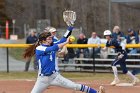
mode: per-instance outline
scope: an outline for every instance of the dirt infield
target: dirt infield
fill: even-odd
[[[36,81],[24,80],[1,80],[0,83],[0,93],[30,93],[31,90],[35,82]],[[90,81],[86,80],[72,80],[78,83],[81,83],[87,85],[96,89],[98,89],[99,86],[102,85],[106,88],[106,93],[140,93],[140,84],[135,85],[137,86],[129,87],[121,87],[111,86],[109,85],[109,81],[94,81],[88,80]],[[52,86],[48,88],[44,93],[83,93],[81,92],[80,92],[72,90],[59,87]]]

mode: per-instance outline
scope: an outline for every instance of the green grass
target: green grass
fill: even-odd
[[[80,72],[82,73],[78,72],[63,72],[61,73],[64,77],[74,79],[86,79],[84,80],[89,79],[103,79],[108,78],[108,79],[113,77],[113,75],[112,74],[104,73],[97,73],[95,74],[91,73],[87,73],[83,72],[85,73]],[[8,73],[4,72],[0,72],[0,79],[35,79],[37,77],[37,73],[35,72],[12,72]]]
[[[7,79],[5,80],[16,79],[35,79],[37,77],[37,73],[35,72],[12,72],[8,73],[4,72],[0,72],[0,80],[3,80]]]
[[[64,72],[66,73],[62,73],[62,75],[68,78],[72,78],[83,79],[87,80],[86,79],[88,80],[89,78],[90,80],[93,79],[97,79],[95,80],[102,79],[107,79],[105,78],[112,79],[113,77],[114,76],[110,73],[90,73],[80,72],[82,73],[78,72],[73,72],[75,73],[71,72]]]
[[[95,73],[97,74],[90,73],[80,72],[82,73],[78,72],[63,72],[61,73],[64,77],[74,79],[84,79],[84,80],[88,79],[86,80],[91,79],[89,80],[96,79],[96,80],[99,79],[104,79],[109,78],[107,79],[112,79],[113,75],[112,74],[104,73]],[[6,79],[35,79],[37,77],[37,73],[35,72],[12,72],[8,73],[4,72],[0,72],[0,79],[3,79],[1,80]]]
[[[80,72],[82,73],[78,72],[62,72],[61,74],[65,77],[67,78],[81,80],[112,80],[113,78],[113,74],[111,73],[92,73]],[[0,72],[0,80],[4,80],[17,79],[36,79],[37,75],[37,73],[35,72],[12,72],[8,73],[4,72]],[[128,77],[124,76],[126,75],[120,74],[119,73],[119,77],[122,79],[128,80]],[[140,74],[138,77],[140,78]]]

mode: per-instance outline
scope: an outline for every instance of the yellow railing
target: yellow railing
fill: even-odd
[[[101,46],[99,47],[103,47],[101,48],[105,47],[105,44],[99,44],[101,45],[93,44],[68,44],[67,47],[76,48],[82,48],[91,47],[95,48]],[[140,48],[140,44],[126,44],[126,48]]]
[[[6,48],[6,52],[7,58],[6,57],[7,61],[7,74],[9,71],[9,53],[8,48],[25,48],[30,46],[32,44],[0,44],[0,48]],[[104,45],[106,44],[99,44],[101,45],[93,44],[68,44],[65,46],[73,48],[82,48],[91,47],[95,48],[99,46],[102,47],[106,46]],[[128,44],[127,43],[126,48],[140,48],[140,44]],[[93,59],[93,63],[94,69],[93,67],[95,73],[95,63]],[[93,58],[94,60],[94,57]]]
[[[99,46],[102,47],[106,46],[104,45],[106,44],[99,44],[101,45],[93,44],[68,44],[65,46],[72,48],[82,48],[91,47],[95,48]],[[32,44],[0,44],[0,48],[25,48],[30,46]],[[140,44],[128,44],[127,43],[126,48],[140,48]]]
[[[25,48],[30,46],[32,44],[0,44],[0,47],[3,48]]]

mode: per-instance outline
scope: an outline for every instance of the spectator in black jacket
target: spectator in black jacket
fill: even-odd
[[[84,59],[85,58],[89,57],[89,52],[88,48],[78,48],[76,52],[77,58],[79,58],[81,53],[82,54],[83,54]],[[77,44],[87,44],[88,39],[87,39],[83,33],[82,32],[79,36],[78,41],[77,39]]]
[[[27,38],[26,40],[26,44],[33,44],[37,41],[36,30],[37,29],[31,29],[30,34]],[[30,57],[26,59],[28,60],[27,61],[25,65],[25,70],[23,71],[28,71],[29,70],[29,66],[32,58]],[[36,57],[34,57],[33,60],[34,70],[36,71],[38,69],[37,60],[36,62]]]

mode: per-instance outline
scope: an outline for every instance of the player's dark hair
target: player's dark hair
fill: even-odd
[[[40,34],[38,38],[37,42],[25,49],[25,51],[23,55],[24,58],[31,57],[35,54],[35,51],[36,47],[40,45],[41,43],[42,45],[42,42],[46,40],[47,37],[51,36],[51,33],[49,32],[44,32]]]

